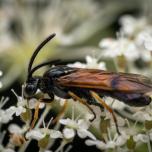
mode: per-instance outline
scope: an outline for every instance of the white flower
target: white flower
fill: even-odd
[[[2,123],[6,123],[10,121],[11,119],[12,121],[12,117],[15,113],[16,116],[18,116],[22,113],[26,112],[26,109],[25,108],[21,106],[15,107],[16,106],[12,106],[7,109],[6,110],[0,109],[0,122]]]
[[[12,115],[15,113],[10,114],[12,113],[8,113],[4,110],[0,109],[0,123],[8,123],[11,119],[12,121]]]
[[[86,64],[85,64],[78,62],[73,63],[75,64],[68,64],[68,66],[72,67],[83,68],[87,68],[91,69],[94,68],[98,69],[105,70],[106,68],[105,62],[99,62],[98,59],[94,58],[90,56],[86,56]]]
[[[108,141],[106,144],[106,149],[114,149],[116,145],[114,141]]]
[[[105,70],[106,68],[105,63],[103,62],[98,62],[98,59],[94,58],[93,58],[90,56],[86,56],[86,68],[95,68]]]
[[[142,44],[140,45],[144,45],[144,46],[147,50],[152,51],[152,27],[151,30],[147,30],[143,31],[140,33],[139,32],[138,39],[138,43]]]
[[[135,142],[139,142],[139,141],[143,143],[147,143],[149,139],[149,137],[147,135],[143,134],[138,134],[134,136],[133,137],[133,138]]]
[[[38,140],[40,140],[46,136],[46,134],[47,136],[48,134],[51,139],[62,138],[62,133],[60,131],[52,129],[49,129],[49,125],[51,124],[52,119],[51,119],[46,127],[44,121],[43,124],[44,128],[41,128],[33,129],[26,133],[26,138],[30,139],[30,138]]]
[[[16,116],[20,116],[21,114],[26,112],[26,109],[24,107],[20,106],[19,105],[16,109],[16,113],[15,111],[16,115]]]
[[[22,128],[16,124],[10,124],[8,128],[9,132],[12,134],[21,134],[25,132],[26,130],[25,126],[24,128],[23,126]]]
[[[129,135],[125,132],[121,132],[121,135],[116,138],[115,141],[116,146],[123,146],[129,138]]]
[[[94,115],[90,113],[86,113],[84,119],[88,121],[88,120],[92,120],[94,117]]]
[[[4,110],[0,109],[0,123],[8,123],[11,119],[12,121],[12,117],[15,113],[17,117],[18,116],[22,113],[26,111],[26,109],[20,106],[21,107],[10,106],[12,107],[7,108],[9,109]]]
[[[144,45],[146,49],[152,51],[152,37],[148,37],[150,38],[146,39]]]
[[[28,106],[27,105],[27,101],[28,100],[24,99],[23,94],[24,86],[22,86],[22,96],[17,95],[16,92],[12,89],[11,91],[13,92],[17,99],[18,100],[17,105],[19,107],[23,106],[22,107]],[[38,100],[34,98],[32,98],[28,101],[29,103],[28,104],[30,109],[34,109],[36,105],[38,102]],[[45,105],[42,101],[39,105],[40,110],[41,109],[44,108]]]
[[[86,68],[86,64],[84,64],[80,62],[76,62],[72,64],[71,64],[66,65],[70,67],[82,68]]]
[[[32,138],[33,139],[39,140],[43,138],[47,135],[49,135],[50,138],[54,139],[58,138],[62,138],[62,133],[59,131],[51,129],[45,128],[41,128],[39,129],[34,129],[26,133],[26,138],[28,139]]]
[[[62,133],[61,132],[56,130],[50,129],[50,136],[52,139],[61,138],[62,138]]]
[[[121,27],[120,31],[119,31],[116,39],[112,38],[107,38],[100,41],[99,45],[102,49],[102,56],[107,57],[114,58],[118,56],[124,55],[128,60],[133,61],[139,58],[141,58],[145,61],[149,61],[151,60],[151,56],[150,52],[152,49],[152,27],[148,22],[146,18],[141,18],[137,19],[131,16],[124,16],[120,19]]]
[[[64,137],[70,139],[68,138],[72,138],[74,137],[76,132],[77,132],[77,133],[80,138],[84,138],[89,137],[92,139],[96,139],[94,135],[89,131],[88,130],[90,124],[86,121],[83,119],[76,120],[72,120],[68,118],[66,119],[60,119],[59,122],[64,125],[66,126],[63,131]]]
[[[29,108],[31,109],[35,109],[36,106],[38,102],[38,100],[34,98],[33,98],[29,100]],[[45,107],[45,103],[41,102],[40,101],[39,108],[42,109]]]
[[[103,53],[101,54],[105,57],[109,57],[112,58],[123,55],[128,59],[131,60],[135,59],[139,57],[139,53],[137,49],[136,48],[135,43],[130,40],[126,38],[122,37],[117,38],[119,39],[111,39],[113,38],[103,39],[99,44],[99,46],[103,49]]]
[[[6,104],[9,99],[10,98],[6,98],[2,97],[0,103],[0,123],[8,123],[11,119],[12,121],[12,116],[14,113],[14,106],[11,107],[5,110],[2,109],[5,104]]]
[[[109,140],[105,142],[101,141],[96,139],[96,140],[89,139],[85,141],[86,145],[91,146],[95,145],[96,147],[102,150],[111,149],[111,148],[113,149],[117,146],[119,147],[124,145],[127,141],[127,140],[129,137],[125,132],[121,132],[123,133],[119,136],[116,134],[113,139],[114,140]]]
[[[8,123],[11,119],[12,121],[12,117],[16,112],[16,115],[19,115],[23,109],[20,107],[10,106],[12,107],[8,107],[10,108],[3,110],[4,109],[0,109],[0,123]],[[5,99],[4,100],[5,101],[2,101],[3,99],[2,98],[1,102],[0,108],[1,108],[5,105],[8,100],[7,98]]]
[[[70,139],[74,137],[75,136],[75,132],[74,129],[66,128],[63,129],[63,134],[66,139]]]
[[[89,139],[85,141],[86,145],[90,146],[94,146],[95,145],[98,149],[105,150],[106,148],[106,143],[103,142],[99,140],[91,140]]]
[[[81,130],[80,127],[78,131],[77,129],[77,133],[80,138],[84,138],[88,137],[92,139],[96,139],[94,135],[89,131],[85,129],[82,128]]]
[[[22,113],[26,112],[26,109],[25,108],[21,106],[15,107],[16,106],[12,106],[7,109],[6,110],[6,114],[12,116],[13,114],[17,114],[15,115],[18,116]]]
[[[28,139],[32,138],[33,139],[39,140],[45,137],[46,134],[42,133],[39,129],[35,130],[34,129],[26,133],[26,138]]]
[[[135,119],[139,121],[145,121],[146,120],[151,121],[152,120],[152,116],[149,112],[148,114],[149,111],[145,111],[147,110],[143,111],[137,111],[137,112],[133,114],[134,119]]]
[[[119,136],[116,134],[113,139],[114,140],[110,140],[106,142],[106,147],[107,149],[111,148],[115,148],[117,146],[122,146],[126,143],[128,138],[129,138],[129,135],[127,133],[123,132],[122,131],[120,136]]]
[[[147,21],[145,17],[136,18],[130,15],[125,15],[120,18],[121,30],[120,28],[121,32],[123,32],[125,35],[130,36],[134,35],[138,32],[139,32],[147,26]]]
[[[12,89],[11,91],[13,92],[17,99],[17,107],[13,106],[13,108],[12,106],[10,110],[13,110],[10,112],[13,112],[17,115],[15,116],[19,116],[19,115],[26,112],[26,108],[24,107],[27,107],[27,101],[25,98],[24,100],[23,93],[24,86],[22,86],[22,96],[17,95],[15,91]],[[30,109],[34,109],[38,102],[37,99],[33,98],[29,100],[29,104],[28,104]],[[44,103],[40,103],[39,106],[40,109],[44,108],[45,104]]]
[[[17,107],[23,107],[24,108],[27,105],[27,101],[23,98],[23,95],[21,96],[18,95],[13,89],[11,90],[14,94],[16,96],[17,99]],[[22,92],[23,92],[23,86],[22,86]],[[22,94],[23,94],[23,93]]]

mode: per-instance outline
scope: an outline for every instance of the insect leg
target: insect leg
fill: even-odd
[[[49,103],[53,101],[54,101],[54,94],[48,92],[46,93],[50,96],[47,98],[45,98],[44,95],[40,97],[39,102]]]
[[[39,101],[36,105],[34,115],[33,121],[32,119],[30,130],[33,129],[38,118],[39,111],[39,107],[40,103]]]
[[[52,124],[55,124],[57,121],[58,123],[58,121],[61,117],[65,111],[67,107],[67,103],[69,102],[65,101],[64,105],[62,107],[61,111],[59,113],[52,122]]]
[[[39,98],[40,102],[49,103],[53,101],[54,101],[54,94],[49,92],[46,93],[49,95],[49,98],[42,98],[42,96],[40,100]]]
[[[52,100],[48,98],[43,98],[39,100],[41,101],[40,102],[48,103],[52,102]]]
[[[116,128],[118,134],[120,135],[121,134],[119,130],[117,120],[115,115],[112,109],[100,98],[98,94],[93,91],[90,91],[90,92],[92,96],[92,98],[93,96],[95,100],[96,99],[99,103],[100,101],[100,104],[108,110],[112,115]]]
[[[74,93],[70,91],[68,93],[73,99],[77,100],[81,103],[85,105],[92,113],[94,116],[90,121],[93,121],[96,117],[96,115],[92,108],[90,107],[86,100],[84,100],[78,96]]]
[[[34,117],[31,123],[31,125],[30,129],[33,129],[38,118],[39,112],[39,106],[41,102],[47,103],[51,103],[49,102],[53,100],[52,99],[46,98],[41,98],[43,99],[39,99],[38,103],[37,103],[35,108]]]

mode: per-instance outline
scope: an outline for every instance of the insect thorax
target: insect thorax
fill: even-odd
[[[74,71],[74,69],[66,66],[55,66],[44,73],[42,81],[40,85],[41,89],[41,91],[45,93],[49,93],[51,92],[58,96],[62,98],[68,98],[67,92],[67,88],[65,88],[61,86],[60,87],[57,83],[57,79],[60,78],[60,77],[70,73],[73,71]]]
[[[59,65],[61,66],[57,66],[53,67],[44,73],[43,77],[48,77],[53,79],[58,78],[61,76],[68,74],[74,71],[74,69],[70,67],[63,65]]]

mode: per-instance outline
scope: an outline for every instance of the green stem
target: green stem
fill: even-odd
[[[61,145],[57,148],[55,152],[61,152],[59,151],[63,150],[64,146],[68,143],[64,140],[62,140]]]
[[[46,104],[46,107],[43,113],[40,118],[35,127],[36,129],[39,128],[43,121],[46,116],[50,110],[51,108],[51,106],[47,106]]]

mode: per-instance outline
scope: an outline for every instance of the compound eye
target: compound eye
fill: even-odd
[[[24,95],[27,97],[31,97],[32,96],[36,93],[37,89],[35,86],[36,85],[31,84],[27,84],[25,87],[24,91]]]

